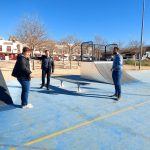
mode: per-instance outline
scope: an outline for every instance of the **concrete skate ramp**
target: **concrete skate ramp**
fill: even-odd
[[[9,104],[13,104],[13,102],[8,89],[6,83],[2,74],[2,73],[0,69],[0,108],[4,106],[5,105]]]
[[[112,68],[112,62],[104,61],[101,61],[97,62],[81,62],[81,67],[80,72],[81,78],[92,80],[105,83],[113,84],[111,68]],[[123,69],[123,74],[122,83],[133,81],[135,81],[137,80],[130,75],[124,70]]]

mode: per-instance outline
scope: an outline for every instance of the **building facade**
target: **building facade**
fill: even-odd
[[[0,60],[15,60],[17,56],[17,54],[22,52],[23,44],[17,41],[13,41],[0,39]]]

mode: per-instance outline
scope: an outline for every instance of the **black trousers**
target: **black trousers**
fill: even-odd
[[[42,72],[42,86],[45,86],[45,78],[47,75],[47,80],[46,87],[49,87],[50,81],[51,72],[50,69],[43,69]]]

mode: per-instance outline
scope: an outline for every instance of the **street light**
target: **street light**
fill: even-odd
[[[145,4],[145,0],[143,0],[142,13],[142,21],[141,34],[141,40],[140,49],[139,62],[139,70],[141,70],[141,64],[142,54],[143,42],[143,38],[144,24],[144,18]]]

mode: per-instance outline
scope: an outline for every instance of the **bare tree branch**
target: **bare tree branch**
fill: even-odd
[[[39,17],[32,16],[30,17],[23,17],[20,22],[17,29],[16,36],[19,41],[25,44],[31,49],[34,51],[36,48],[36,50],[44,44],[47,39],[47,36],[46,31],[44,26],[40,21],[38,18]]]
[[[82,41],[81,41],[74,36],[72,35],[67,36],[66,38],[62,39],[60,43],[65,47],[68,49],[69,56],[70,66],[70,70],[71,68],[72,55],[74,52],[75,47],[79,47],[80,46]]]

